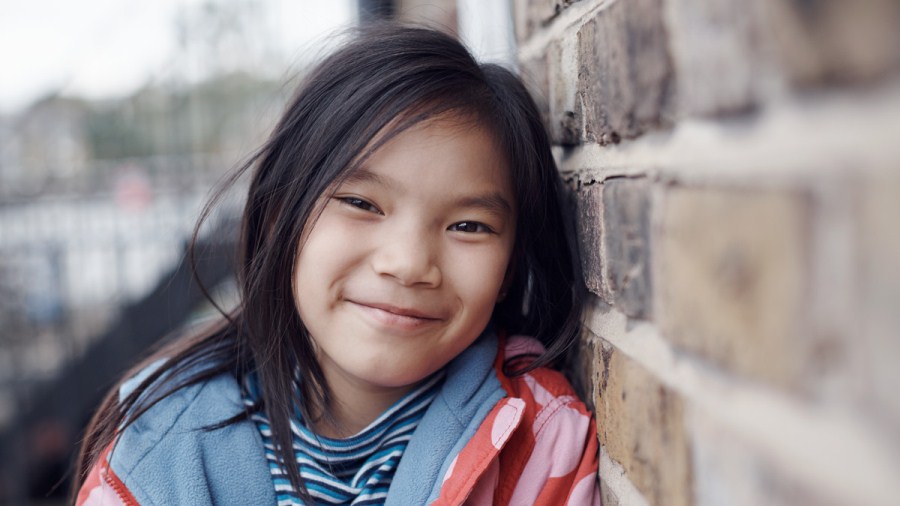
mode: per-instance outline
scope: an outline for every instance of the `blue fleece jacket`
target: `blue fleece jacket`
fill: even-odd
[[[240,388],[234,377],[223,374],[202,383],[182,389],[162,400],[121,433],[110,458],[111,468],[141,504],[240,505],[277,503],[260,435],[252,420],[209,431],[202,429],[229,418],[243,411]],[[444,385],[422,419],[398,467],[388,494],[387,505],[410,505],[430,503],[438,497],[443,477],[453,459],[471,438],[494,405],[506,395],[492,367],[498,350],[497,336],[487,331],[483,336],[448,365]],[[125,397],[159,365],[155,364],[124,384],[119,395]]]

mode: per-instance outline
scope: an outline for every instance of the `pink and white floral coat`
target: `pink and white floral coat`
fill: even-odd
[[[518,505],[600,505],[599,492],[597,483],[598,447],[594,420],[584,404],[577,397],[568,381],[558,371],[540,368],[519,376],[507,377],[502,370],[503,360],[495,363],[497,375],[508,395],[495,406],[472,438],[455,459],[445,477],[436,505],[470,504],[475,505],[507,504]],[[536,340],[522,336],[513,336],[506,344],[503,356],[506,362],[516,357],[540,354],[544,350]]]

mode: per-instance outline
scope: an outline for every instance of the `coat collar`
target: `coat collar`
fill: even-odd
[[[448,364],[444,386],[427,411],[404,454],[393,480],[386,505],[415,504],[428,504],[434,501],[440,493],[444,477],[448,475],[455,458],[472,438],[500,401],[507,395],[498,378],[494,367],[499,348],[499,339],[489,327],[478,340],[460,355]]]

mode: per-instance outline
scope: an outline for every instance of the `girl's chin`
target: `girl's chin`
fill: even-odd
[[[361,371],[357,377],[375,389],[392,390],[397,390],[410,389],[431,375],[433,371],[428,368],[423,368],[421,361],[416,364],[384,364],[384,366],[377,369],[370,369],[365,371]]]

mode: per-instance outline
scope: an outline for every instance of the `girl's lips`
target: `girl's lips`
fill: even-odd
[[[406,330],[413,330],[429,324],[442,320],[435,315],[411,308],[403,308],[387,304],[372,302],[362,302],[349,300],[349,302],[359,309],[370,318],[381,325]]]

